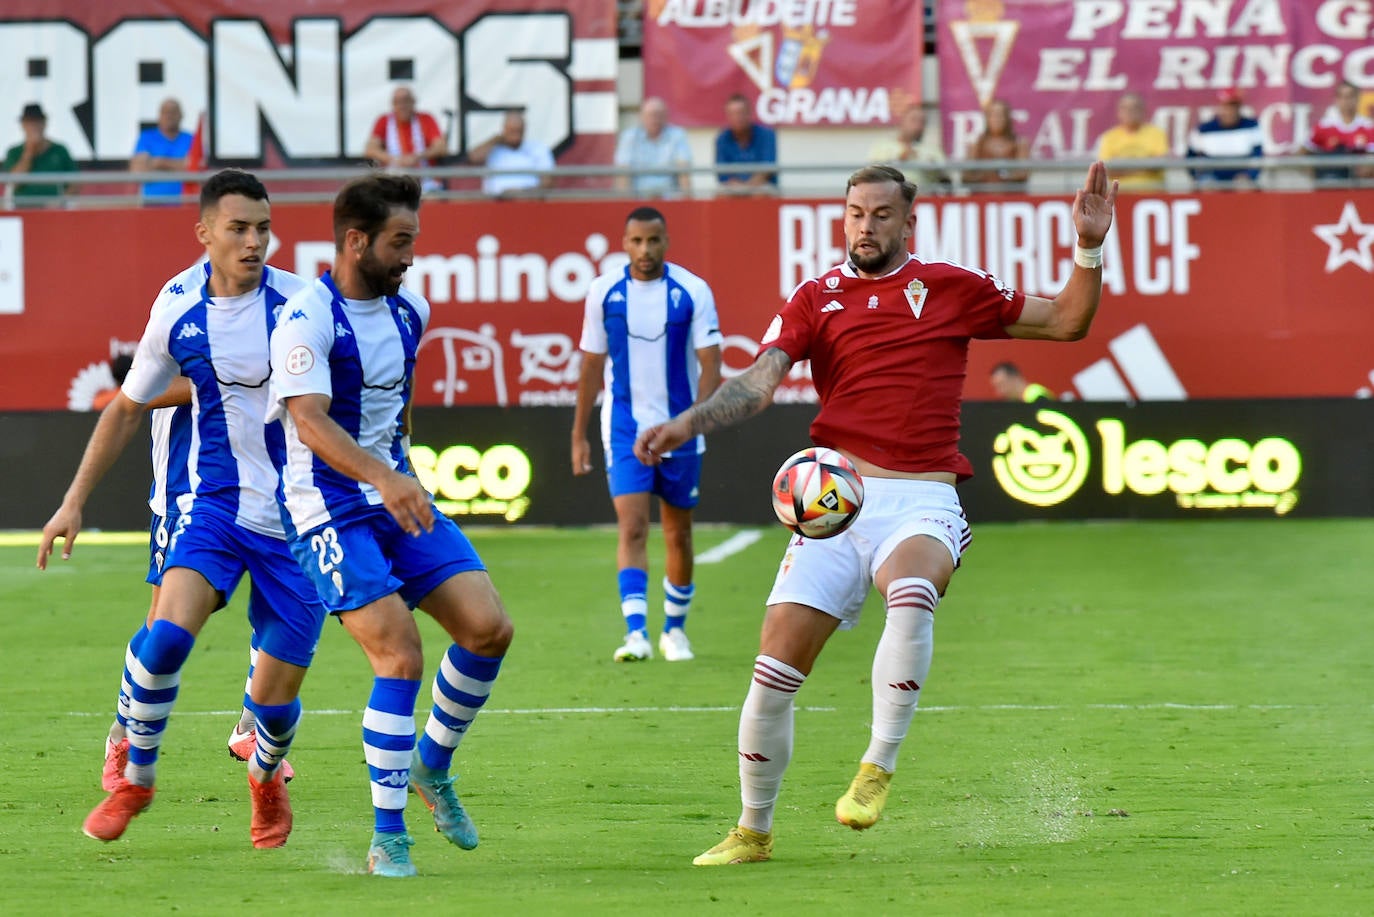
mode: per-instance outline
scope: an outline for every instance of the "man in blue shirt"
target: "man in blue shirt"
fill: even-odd
[[[164,171],[169,172],[184,171],[187,167],[187,158],[193,139],[192,134],[181,130],[183,114],[179,101],[169,97],[161,102],[157,125],[143,130],[138,139],[130,165],[130,170],[136,172]],[[144,182],[142,192],[145,199],[176,199],[182,194],[182,183],[174,181]]]
[[[1220,93],[1214,117],[1195,128],[1189,136],[1187,155],[1191,159],[1204,158],[1262,158],[1264,134],[1257,120],[1242,116],[1243,97],[1237,89],[1226,89]],[[1243,177],[1254,183],[1259,177],[1259,168],[1192,168],[1193,178],[1201,183],[1211,184],[1232,182]]]
[[[726,128],[718,134],[715,145],[717,165],[737,163],[775,163],[777,159],[776,150],[776,134],[772,129],[752,122],[749,100],[741,94],[735,94],[725,103]],[[718,177],[722,190],[744,193],[768,192],[777,189],[777,176],[775,172],[757,171],[734,173],[719,173]]]

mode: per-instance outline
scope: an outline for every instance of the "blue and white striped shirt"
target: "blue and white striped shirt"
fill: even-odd
[[[601,415],[603,444],[608,463],[628,453],[641,429],[663,422],[691,406],[695,400],[700,370],[696,351],[722,344],[714,297],[706,282],[681,266],[668,262],[661,277],[651,281],[634,280],[628,267],[598,276],[591,284],[586,299],[580,349],[589,353],[606,354],[605,391]],[[701,436],[679,449],[701,453],[706,448]]]
[[[329,416],[369,453],[399,471],[408,472],[404,426],[411,395],[415,357],[431,308],[423,297],[403,288],[396,296],[362,300],[344,299],[328,272],[286,303],[271,342],[272,357],[271,418],[282,420],[286,448],[277,459],[281,470],[282,497],[291,529],[300,533],[369,506],[381,505],[381,496],[372,485],[353,480],[314,455],[302,442],[284,401],[299,395],[318,394],[330,397]]]
[[[296,275],[267,266],[257,289],[235,297],[211,297],[208,286],[209,262],[193,266],[168,282],[155,305],[122,390],[133,401],[144,404],[161,394],[178,374],[187,376],[192,386],[194,408],[185,468],[190,495],[181,499],[182,512],[204,505],[225,514],[247,530],[271,537],[284,537],[277,497],[277,475],[268,455],[269,441],[282,437],[279,425],[266,423],[270,369],[268,341],[277,308],[305,284]]]

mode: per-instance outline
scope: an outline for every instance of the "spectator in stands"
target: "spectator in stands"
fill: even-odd
[[[435,118],[430,114],[416,111],[416,99],[411,89],[402,85],[393,91],[391,112],[378,118],[364,147],[364,156],[386,170],[406,170],[431,167],[448,153],[446,140]],[[429,191],[439,189],[443,184],[432,177],[422,181],[422,190]]]
[[[717,135],[715,146],[716,165],[739,164],[774,164],[777,160],[776,134],[771,128],[752,122],[749,100],[742,93],[730,96],[725,106],[726,127]],[[776,190],[778,181],[777,172],[767,171],[723,173],[717,175],[721,190],[740,193],[770,193]]]
[[[1146,120],[1146,108],[1142,97],[1138,93],[1130,92],[1121,96],[1117,104],[1117,125],[1107,130],[1099,140],[1098,158],[1110,165],[1113,160],[1159,158],[1168,156],[1170,152],[1169,138],[1160,127]],[[1112,172],[1122,190],[1141,190],[1158,189],[1164,185],[1164,169],[1152,169],[1125,171],[1114,168]]]
[[[1242,116],[1243,97],[1237,89],[1226,89],[1219,94],[1219,103],[1213,118],[1200,124],[1190,135],[1188,145],[1188,158],[1260,158],[1263,154],[1263,133],[1256,119]],[[1259,168],[1193,168],[1193,178],[1202,184],[1229,183],[1243,177],[1251,182],[1258,180]]]
[[[554,167],[554,158],[549,148],[525,137],[526,124],[523,112],[511,109],[505,113],[501,132],[470,151],[468,155],[470,162],[476,165],[483,165],[499,174],[488,175],[483,181],[483,192],[494,197],[527,196],[552,186],[552,177],[549,173]]]
[[[124,352],[112,358],[109,365],[114,383],[113,388],[106,388],[95,394],[92,400],[91,410],[97,412],[103,411],[118,393],[132,366],[133,356]],[[178,194],[180,188],[178,184]]]
[[[1015,132],[1010,104],[1000,99],[994,99],[988,103],[985,109],[985,128],[968,153],[968,159],[1020,160],[1029,158],[1029,143]],[[996,185],[1002,190],[1024,190],[1029,171],[1025,169],[1002,168],[996,170],[974,171],[967,174],[966,179],[970,184],[987,186]],[[993,190],[985,187],[981,190]]]
[[[990,374],[990,382],[1001,400],[1022,403],[1031,403],[1039,401],[1053,401],[1057,400],[1052,392],[1044,386],[1029,382],[1015,363],[1003,362],[993,368]]]
[[[3,165],[4,171],[11,174],[76,172],[77,166],[65,146],[46,137],[46,115],[38,103],[29,103],[23,107],[20,120],[25,140],[7,150]],[[62,183],[39,183],[14,181],[12,185],[15,206],[45,206],[56,202],[68,191],[69,185]]]
[[[920,104],[914,104],[900,115],[896,137],[877,141],[869,151],[870,162],[891,164],[900,167],[910,181],[915,182],[921,191],[928,192],[938,186],[948,187],[951,178],[942,167],[946,161],[937,141],[926,134],[927,116]]]
[[[685,193],[689,190],[692,158],[686,133],[681,127],[668,123],[667,105],[661,98],[649,97],[642,102],[639,112],[639,124],[626,128],[620,134],[614,158],[615,165],[634,169],[661,168],[665,171],[617,176],[617,188],[630,190],[638,197],[660,196],[679,191]]]
[[[192,134],[181,130],[183,111],[177,99],[168,97],[160,104],[157,125],[141,130],[129,166],[131,172],[178,172],[187,170],[187,159],[193,140]],[[143,182],[142,193],[145,200],[176,200],[182,195],[182,183],[174,181]]]
[[[1326,111],[1303,146],[1305,152],[1315,155],[1342,155],[1374,153],[1374,121],[1359,112],[1360,91],[1353,83],[1342,81],[1335,89],[1334,104]],[[1315,170],[1315,177],[1321,179],[1347,180],[1353,175],[1349,167],[1326,167]],[[1374,177],[1374,166],[1360,166],[1353,173],[1360,177]]]

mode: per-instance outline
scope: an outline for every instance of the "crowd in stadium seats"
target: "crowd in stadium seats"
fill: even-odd
[[[663,98],[644,97],[634,121],[620,131],[612,163],[623,171],[597,185],[640,197],[671,197],[712,190],[722,194],[777,194],[781,162],[778,132],[757,120],[751,100],[742,94],[721,100],[724,120],[709,154],[705,136],[695,134],[698,159],[713,154],[714,163],[694,163],[693,144],[684,128],[673,123]],[[475,166],[490,170],[481,181],[481,192],[495,198],[540,196],[560,182],[555,152],[525,135],[525,111],[505,111],[500,132],[467,150],[452,148],[453,112],[447,125],[417,107],[417,87],[396,86],[390,111],[377,116],[362,157],[377,168],[406,171],[436,166]],[[939,138],[940,108],[928,94],[926,100],[894,100],[891,134],[869,145],[868,160],[899,165],[926,194],[978,191],[1015,192],[1035,189],[1030,139],[1017,131],[1017,113],[1004,99],[992,98],[983,108],[981,131],[963,153],[963,168],[951,168]],[[1113,170],[1126,191],[1158,190],[1190,181],[1196,187],[1253,187],[1260,181],[1260,166],[1237,166],[1233,160],[1264,156],[1264,132],[1239,89],[1224,89],[1214,105],[1203,107],[1177,167]],[[177,97],[162,100],[156,123],[143,125],[128,165],[129,172],[182,173],[207,168],[198,124],[194,133],[183,129],[183,109]],[[1374,153],[1374,120],[1362,112],[1359,88],[1345,81],[1335,88],[1332,102],[1308,136],[1295,138],[1302,156]],[[1096,155],[1106,162],[1169,158],[1172,146],[1160,120],[1152,123],[1145,95],[1126,90],[1117,101],[1117,122],[1097,139]],[[47,117],[37,101],[22,105],[23,142],[8,149],[3,165],[4,172],[74,173],[79,168],[60,139],[46,136]],[[9,181],[9,200],[17,207],[55,206],[83,189],[79,183]],[[621,60],[640,58],[647,5],[637,0],[616,3]],[[136,187],[144,203],[178,200],[195,188],[150,175]],[[1317,181],[1374,179],[1374,166],[1353,167],[1343,164],[1310,171]],[[925,54],[933,54],[936,35],[933,2],[923,2]],[[423,181],[426,192],[445,189],[444,180],[430,176]],[[692,174],[713,165],[717,174],[694,185]],[[446,184],[451,189],[477,188],[476,178]],[[1216,157],[1233,161],[1220,167],[1205,162]],[[979,160],[991,161],[988,169],[969,166]]]

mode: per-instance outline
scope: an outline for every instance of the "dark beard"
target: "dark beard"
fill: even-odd
[[[894,266],[900,250],[900,246],[894,246],[870,255],[860,256],[851,249],[849,254],[852,264],[860,271],[867,273],[885,273]]]
[[[399,291],[401,284],[401,278],[393,277],[388,269],[377,258],[373,249],[369,247],[358,262],[358,273],[360,278],[374,296],[395,296]]]

